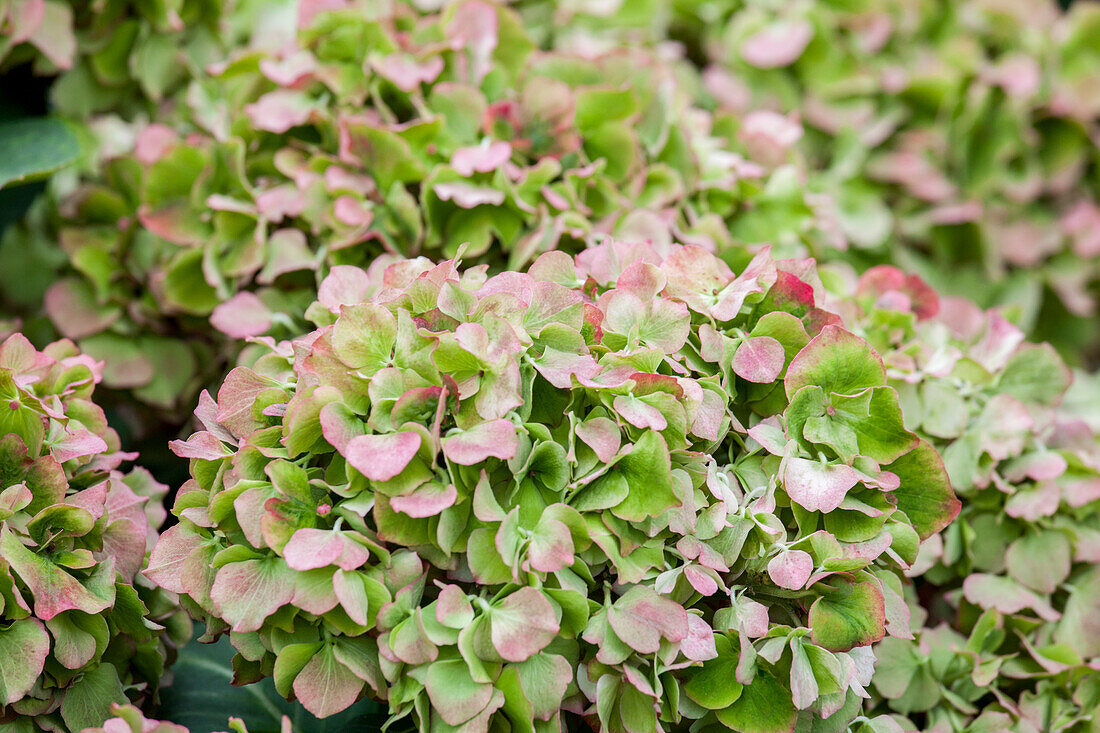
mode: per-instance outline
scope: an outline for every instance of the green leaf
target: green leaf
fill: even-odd
[[[154,368],[144,351],[140,342],[131,335],[125,335],[108,332],[102,332],[80,340],[81,350],[94,359],[104,361],[103,376],[104,386],[114,389],[126,389],[144,386],[154,378]]]
[[[203,644],[193,641],[183,648],[173,669],[174,683],[161,692],[162,704],[157,713],[158,717],[187,727],[193,733],[208,733],[225,730],[229,716],[242,718],[250,733],[280,733],[282,716],[289,716],[295,733],[378,733],[386,717],[385,708],[370,700],[363,700],[343,712],[323,720],[315,718],[299,704],[287,702],[277,692],[271,678],[258,683],[238,687],[231,684],[234,675],[232,661],[235,651],[226,637],[222,637],[216,644]]]
[[[879,694],[888,699],[896,699],[904,694],[917,671],[920,662],[915,644],[905,640],[892,637],[884,639],[874,650],[878,659],[877,668],[873,680],[875,687]]]
[[[582,490],[571,500],[570,505],[579,512],[595,512],[613,507],[623,502],[629,495],[630,489],[625,477],[613,468],[606,474],[598,478]]]
[[[866,185],[853,185],[842,186],[838,198],[838,220],[844,235],[859,249],[874,249],[884,244],[889,236],[893,225],[893,218],[889,209],[880,197]]]
[[[871,389],[870,400],[866,406],[867,412],[863,413],[861,408],[864,403],[858,398],[834,397],[835,419],[849,426],[857,437],[860,455],[866,456],[881,464],[895,460],[917,445],[917,437],[904,428],[897,392],[892,387],[879,387]]]
[[[1012,357],[1001,374],[999,386],[1002,391],[1026,402],[1034,402],[1048,406],[1057,404],[1064,392],[1068,389],[1072,379],[1071,373],[1054,350],[1049,344],[1029,345],[1022,346]]]
[[[29,692],[41,672],[50,648],[50,638],[41,622],[36,619],[23,619],[12,623],[6,630],[0,630],[0,704],[6,705],[21,699]]]
[[[576,111],[576,125],[583,132],[588,132],[607,123],[625,119],[636,112],[637,103],[634,92],[628,89],[619,90],[609,89],[587,89],[577,94]]]
[[[730,706],[742,695],[743,686],[734,679],[739,657],[728,637],[722,634],[715,634],[715,645],[719,656],[706,662],[688,681],[683,688],[688,697],[705,708],[712,710],[721,710]]]
[[[873,681],[879,694],[891,701],[891,708],[903,713],[928,710],[940,702],[942,686],[932,673],[927,662],[920,659],[916,643],[891,637],[885,639],[875,647],[875,653],[878,658]]]
[[[173,305],[188,313],[199,315],[208,315],[221,301],[215,289],[208,284],[204,275],[202,266],[203,252],[197,248],[187,250],[178,255],[167,270],[164,282],[164,297]]]
[[[362,158],[364,166],[371,171],[381,190],[388,190],[393,183],[419,182],[425,175],[424,169],[413,153],[409,143],[399,135],[388,130],[371,127],[365,124],[351,123],[347,125],[351,154]]]
[[[97,576],[92,577],[82,583],[49,559],[41,557],[23,544],[8,527],[4,526],[0,533],[0,551],[15,572],[31,591],[36,615],[47,620],[66,610],[79,610],[92,614],[99,613],[111,607],[114,601],[114,583],[104,590],[96,585]],[[103,592],[104,596],[97,595],[97,591]]]
[[[573,667],[565,657],[556,654],[538,653],[522,663],[506,666],[506,672],[514,672],[524,696],[533,714],[540,719],[550,719],[559,710],[565,693],[573,678]]]
[[[238,562],[231,562],[219,568],[211,593],[212,598],[222,618],[237,632],[259,630],[265,619],[293,598],[295,574],[281,558],[266,557],[262,559],[251,559]]]
[[[782,683],[769,672],[759,668],[751,684],[746,687],[741,695],[732,705],[717,713],[718,720],[729,728],[740,733],[787,733],[794,730],[798,715],[790,693]]]
[[[820,692],[818,683],[808,655],[800,640],[791,644],[792,657],[790,678],[792,695],[795,705],[799,709],[806,709],[816,701]]]
[[[393,361],[393,351],[397,336],[397,323],[391,312],[385,307],[369,304],[344,307],[333,329],[332,337],[333,351],[348,366],[361,370],[365,376],[370,376]]]
[[[140,399],[152,405],[169,408],[192,394],[192,387],[188,386],[198,370],[196,355],[187,342],[167,337],[146,337],[140,343],[146,357],[153,366],[153,379],[147,384],[134,390],[134,394]]]
[[[900,487],[893,492],[899,510],[904,512],[923,540],[947,526],[959,513],[961,504],[954,493],[942,458],[928,442],[921,440],[915,448],[883,468],[897,475],[900,480]]]
[[[493,685],[486,683],[479,683],[474,681],[466,664],[462,659],[453,659],[445,661],[437,661],[428,668],[425,683],[425,687],[434,709],[448,725],[461,725],[482,711],[488,704],[493,695]]]
[[[49,630],[54,639],[52,654],[66,668],[74,670],[79,669],[92,660],[98,648],[105,648],[109,634],[106,622],[102,616],[69,612],[56,615],[46,623]],[[102,641],[101,646],[96,634],[91,633],[81,626],[90,626],[93,631],[98,631]]]
[[[639,152],[634,130],[628,123],[610,123],[601,125],[587,133],[584,140],[584,152],[593,159],[603,158],[607,163],[606,172],[609,177],[616,180],[621,180],[638,165]]]
[[[293,688],[296,696],[306,708],[319,717],[327,718],[345,710],[355,703],[366,683],[336,657],[333,644],[327,643],[308,661],[294,681]]]
[[[1100,613],[1100,567],[1093,566],[1082,575],[1074,576],[1073,589],[1066,604],[1064,613],[1054,633],[1055,640],[1070,646],[1083,657],[1090,658],[1100,654],[1100,628],[1097,623]]]
[[[19,393],[15,384],[12,372],[0,373],[0,398],[9,404],[9,408],[0,412],[0,433],[5,434],[5,440],[17,439],[21,447],[25,446],[29,455],[39,456],[45,436],[43,420],[32,404],[25,404],[19,398]],[[17,409],[9,409],[12,404],[16,405]]]
[[[153,33],[137,43],[131,55],[130,64],[134,77],[141,85],[146,94],[155,101],[161,100],[171,87],[175,83],[185,74],[185,66],[179,63],[179,45],[176,39],[165,34]]]
[[[623,478],[630,490],[625,499],[612,508],[612,513],[624,520],[638,522],[658,516],[680,503],[673,490],[670,457],[667,445],[661,434],[648,429],[634,445],[630,454],[623,458],[612,470]]]
[[[181,145],[173,148],[151,166],[147,172],[145,179],[145,202],[153,212],[163,207],[175,205],[189,196],[196,180],[203,176],[209,162],[208,155],[202,149],[185,145]]]
[[[619,712],[624,730],[634,733],[658,733],[659,729],[657,723],[652,697],[644,694],[631,685],[627,684],[621,687],[618,700]]]
[[[289,697],[291,693],[294,679],[299,674],[309,661],[321,648],[321,642],[289,644],[281,649],[278,654],[274,665],[273,676],[277,691],[284,696]]]
[[[86,728],[99,726],[111,716],[111,703],[125,704],[128,702],[116,669],[112,664],[105,663],[84,674],[64,696],[61,707],[61,714],[66,724],[71,730],[78,731]]]
[[[842,581],[837,587],[826,590],[826,594],[815,601],[809,610],[809,622],[813,643],[831,651],[847,651],[857,646],[864,646],[881,640],[885,633],[885,606],[881,592],[873,582],[853,583]]]
[[[1053,593],[1069,574],[1072,562],[1072,546],[1066,535],[1056,530],[1042,530],[1037,532],[1025,534],[1010,545],[1005,555],[1005,565],[1010,576],[1018,582],[1034,591],[1046,594]]]
[[[784,348],[786,365],[790,363],[794,358],[810,341],[803,324],[795,315],[781,311],[773,311],[762,316],[749,334],[754,337],[770,337],[776,339]]]
[[[77,135],[69,123],[53,118],[34,118],[13,121],[0,124],[0,189],[12,183],[24,183],[42,178],[73,163],[79,155],[80,147]]]
[[[924,409],[921,425],[922,431],[931,437],[953,439],[959,437],[966,428],[970,417],[970,406],[953,385],[929,380],[920,386],[921,404]]]
[[[114,86],[123,85],[129,81],[128,61],[134,41],[142,28],[137,20],[129,19],[115,25],[104,46],[89,56],[91,68],[100,81],[107,85]]]
[[[792,398],[805,385],[818,385],[827,393],[851,395],[870,387],[883,386],[886,382],[885,368],[881,359],[866,341],[837,326],[827,326],[801,350],[789,366],[785,380],[785,386],[788,398]]]

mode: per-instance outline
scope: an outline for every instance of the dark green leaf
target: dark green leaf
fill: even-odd
[[[899,476],[900,487],[893,492],[899,510],[905,513],[922,539],[944,528],[959,514],[961,504],[954,493],[942,458],[930,444],[922,440],[915,448],[883,468]]]
[[[74,162],[80,153],[80,146],[75,132],[67,122],[53,118],[30,118],[0,124],[0,189],[12,183],[22,183],[42,178]]]
[[[885,606],[881,592],[873,582],[850,583],[844,582],[813,603],[809,612],[809,623],[814,643],[830,651],[845,651],[882,640],[885,633]]]

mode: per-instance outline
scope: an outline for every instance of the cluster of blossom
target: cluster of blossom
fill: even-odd
[[[879,699],[868,709],[894,714],[906,730],[1077,730],[1100,714],[1100,633],[1094,620],[1100,615],[1100,445],[1097,435],[1097,381],[1080,374],[1071,389],[1071,374],[1050,347],[1025,343],[1024,334],[995,311],[984,312],[963,298],[942,299],[916,278],[884,266],[869,270],[858,279],[836,272],[837,309],[883,354],[889,382],[899,393],[907,427],[939,449],[963,507],[956,522],[927,540],[908,574],[914,581],[909,597],[916,640],[885,639],[875,649],[879,661],[873,685]]]
[[[720,109],[743,118],[746,137],[771,141],[794,139],[810,190],[832,199],[841,219],[854,230],[849,258],[865,267],[868,260],[895,264],[920,273],[941,291],[962,294],[986,306],[1007,305],[1019,310],[1014,319],[1044,339],[1056,338],[1075,362],[1095,357],[1100,256],[1100,90],[1100,5],[1078,1],[1063,11],[1055,0],[880,0],[768,3],[720,0],[667,3],[606,2],[591,5],[524,0],[519,5],[533,20],[551,17],[561,30],[555,42],[576,44],[663,43],[672,37],[686,46],[701,68],[708,99]]]
[[[100,365],[63,340],[37,352],[21,334],[14,334],[0,344],[0,725],[13,731],[75,731],[102,722],[112,702],[152,702],[177,645],[188,638],[191,624],[172,596],[152,585],[139,574],[166,513],[161,502],[167,488],[140,468],[124,474],[118,466],[135,456],[120,451],[118,438],[90,397],[100,377]]]
[[[48,106],[51,114],[66,118],[84,139],[79,165],[54,177],[50,185],[63,191],[71,187],[75,173],[98,176],[103,162],[132,146],[132,125],[159,116],[183,95],[193,74],[224,55],[224,47],[250,35],[247,31],[257,23],[258,10],[252,2],[185,0],[166,2],[137,2],[133,0],[99,0],[93,3],[62,0],[11,0],[0,4],[0,73],[30,73],[48,80]],[[43,294],[69,266],[102,284],[118,274],[105,271],[98,252],[75,253],[71,261],[53,226],[44,221],[53,212],[53,203],[42,196],[22,222],[8,224],[6,210],[0,242],[0,267],[6,275],[0,283],[0,337],[19,331],[41,346],[67,330],[54,328],[43,315]],[[167,353],[154,366],[172,375],[175,362],[192,358],[190,352],[174,349],[162,340],[155,345]],[[34,91],[5,87],[4,104],[35,106]],[[105,387],[113,384],[114,358],[106,361]],[[102,359],[108,354],[94,344],[89,354]],[[163,393],[149,395],[149,401],[160,403],[166,399]],[[170,378],[166,389],[179,383]]]
[[[903,427],[899,399],[876,352],[818,304],[824,292],[810,260],[775,260],[767,247],[741,263],[738,274],[702,247],[608,242],[572,257],[558,251],[541,255],[525,275],[407,258],[332,269],[309,313],[320,328],[296,341],[267,343],[270,352],[230,373],[215,398],[203,393],[196,415],[204,430],[173,445],[194,476],[175,501],[179,524],[162,534],[147,575],[176,594],[213,635],[229,632],[244,678],[273,675],[277,688],[319,716],[333,714],[365,695],[387,700],[394,717],[413,715],[424,728],[484,730],[499,716],[524,729],[555,730],[573,715],[609,731],[657,731],[706,719],[740,731],[789,730],[801,719],[843,726],[859,712],[874,670],[870,644],[888,635],[911,638],[901,575],[916,559],[920,540],[944,528],[959,510],[942,462],[931,445]]]
[[[828,3],[813,3],[787,16],[758,18],[742,11],[725,28],[725,43],[714,43],[713,90],[737,78],[747,85],[754,106],[765,104],[794,117],[807,127],[804,150],[812,168],[825,171],[838,192],[841,209],[861,218],[875,237],[862,245],[879,248],[890,260],[919,271],[940,290],[962,294],[987,305],[1004,304],[1019,310],[1014,319],[1043,338],[1058,338],[1075,362],[1089,358],[1096,345],[1097,284],[1100,280],[1100,95],[1100,50],[1094,41],[1100,28],[1100,5],[1082,2],[1063,13],[1054,2],[870,2],[854,12],[835,12]],[[759,58],[753,42],[773,33],[787,44],[785,58]],[[780,68],[790,96],[771,95]]]
[[[368,696],[432,733],[517,729],[549,733],[582,724],[609,733],[724,728],[748,733],[1092,730],[1100,705],[1100,381],[1070,372],[1052,347],[1025,342],[1036,325],[1077,363],[1089,360],[1100,271],[1100,5],[1080,1],[1070,12],[1023,0],[683,1],[302,0],[296,3],[14,0],[0,6],[0,70],[31,61],[36,72],[59,75],[50,95],[57,111],[84,122],[95,144],[0,245],[0,731],[184,732],[182,726],[144,718],[179,644],[189,635],[188,613],[205,624],[205,642],[229,634],[238,684],[272,677],[277,691],[325,718]],[[153,427],[194,408],[200,431],[171,445],[192,475],[175,498],[176,523],[157,540],[166,488],[135,468],[90,393],[100,382]],[[39,309],[64,339],[38,350],[17,329],[37,337]]]
[[[238,48],[218,63],[208,64],[148,122],[101,118],[93,123],[102,160],[81,180],[62,179],[25,226],[8,232],[9,260],[35,250],[60,276],[6,284],[32,312],[43,299],[53,327],[94,356],[107,359],[106,385],[159,408],[190,410],[201,385],[215,381],[226,339],[269,334],[281,339],[299,334],[321,278],[335,265],[367,266],[379,255],[450,257],[464,244],[467,261],[517,270],[547,250],[579,251],[608,233],[631,240],[696,244],[715,250],[768,242],[788,256],[827,246],[836,238],[836,219],[815,197],[806,198],[792,166],[782,166],[793,138],[762,142],[731,114],[713,114],[691,102],[703,89],[697,72],[666,48],[537,48],[516,12],[502,5],[470,0],[427,14],[410,3],[303,6],[274,36]]]
[[[218,26],[222,4],[191,0],[147,4],[133,0],[109,0],[93,3],[74,3],[63,0],[11,0],[0,7],[0,70],[29,65],[34,74],[56,78],[49,95],[55,111],[78,118],[101,112],[130,115],[146,113],[158,103],[179,92],[189,78],[190,71],[221,56],[222,35]],[[240,3],[246,16],[248,3]]]

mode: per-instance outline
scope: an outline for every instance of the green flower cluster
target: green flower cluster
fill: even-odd
[[[524,274],[410,260],[333,268],[309,314],[321,328],[230,372],[215,399],[204,393],[196,414],[204,429],[173,449],[191,462],[192,479],[175,500],[179,524],[162,534],[146,575],[177,594],[213,636],[229,631],[243,679],[273,675],[277,688],[321,718],[339,712],[365,694],[388,701],[393,718],[413,715],[422,729],[486,731],[502,724],[547,732],[583,719],[612,731],[654,731],[710,722],[738,731],[793,730],[797,723],[843,728],[859,711],[874,668],[869,645],[889,634],[911,639],[901,573],[917,560],[919,541],[948,525],[960,508],[935,449],[903,427],[899,398],[877,353],[816,303],[823,292],[811,261],[774,260],[766,247],[734,272],[701,247],[606,243],[576,256],[547,252]]]
[[[35,75],[57,77],[49,95],[57,112],[81,119],[100,112],[135,116],[153,110],[157,104],[180,92],[192,73],[224,54],[221,43],[233,37],[220,30],[221,4],[195,0],[174,0],[151,3],[120,0],[66,2],[62,0],[11,0],[0,7],[0,71],[28,64]],[[253,3],[235,3],[234,14],[246,18]]]
[[[800,254],[807,239],[825,245],[834,235],[826,208],[804,194],[792,167],[770,172],[784,157],[782,146],[769,152],[769,167],[750,160],[733,115],[711,113],[691,103],[702,92],[699,76],[684,62],[645,49],[538,49],[514,10],[472,0],[426,15],[407,3],[394,3],[385,12],[355,7],[314,14],[308,5],[275,34],[290,40],[277,46],[265,36],[204,68],[148,122],[101,118],[94,125],[103,159],[91,174],[56,188],[23,229],[10,231],[3,250],[15,268],[31,250],[60,275],[4,284],[11,298],[33,309],[42,301],[55,329],[107,364],[104,384],[164,411],[189,410],[201,386],[211,382],[226,358],[225,337],[295,336],[306,326],[301,317],[331,266],[368,265],[378,257],[453,256],[464,243],[467,261],[516,270],[552,248],[576,252],[605,235],[663,243],[677,241],[725,251],[742,242],[771,243],[789,254]]]
[[[940,450],[963,507],[957,520],[922,546],[920,556],[906,574],[914,580],[909,593],[915,641],[888,638],[876,646],[875,703],[869,709],[893,714],[905,730],[1087,730],[1100,711],[1096,672],[1100,667],[1100,636],[1094,622],[1100,611],[1100,451],[1095,410],[1097,383],[1081,374],[1071,389],[1071,374],[1051,348],[1025,343],[1024,334],[995,311],[984,312],[967,300],[946,297],[940,304],[923,282],[890,268],[873,268],[858,279],[837,276],[834,285],[852,311],[857,328],[884,356],[890,383],[899,393],[906,424]]]
[[[82,129],[84,154],[0,241],[0,732],[179,731],[146,715],[189,624],[179,606],[236,647],[235,682],[273,678],[277,692],[325,718],[368,696],[426,731],[550,733],[580,724],[606,731],[1092,731],[1100,714],[1100,381],[1068,370],[1096,357],[1100,254],[1100,4],[1081,1],[1067,12],[1044,0],[564,0],[155,0],[12,0],[0,4],[0,68],[49,76],[52,109]],[[166,445],[194,407],[199,432],[170,446],[190,469],[163,535],[165,487],[125,462],[111,419]]]
[[[0,685],[0,725],[13,732],[74,731],[102,722],[112,702],[152,702],[176,647],[190,635],[190,624],[173,597],[139,575],[165,514],[161,501],[167,489],[142,469],[121,473],[119,465],[135,456],[121,452],[117,435],[108,427],[102,411],[90,400],[101,366],[76,350],[71,342],[57,342],[39,353],[18,333],[0,344]]]
[[[649,3],[613,2],[591,7],[526,0],[519,6],[532,18],[552,18],[562,37],[604,43],[681,42],[702,70],[707,95],[716,108],[744,118],[743,133],[758,141],[782,138],[784,125],[801,124],[805,132],[796,145],[810,188],[831,198],[848,232],[848,258],[860,267],[887,261],[920,273],[939,290],[972,298],[984,306],[1011,306],[1014,321],[1043,339],[1054,339],[1075,364],[1096,358],[1100,264],[1100,5],[1078,1],[1063,11],[1054,0],[872,0],[766,3],[737,0],[681,0]],[[768,121],[750,125],[752,116]]]

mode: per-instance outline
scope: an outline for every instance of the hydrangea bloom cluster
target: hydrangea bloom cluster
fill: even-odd
[[[708,720],[739,731],[789,730],[817,719],[842,727],[858,713],[875,665],[869,645],[889,635],[911,638],[901,575],[916,560],[920,540],[944,528],[959,510],[943,464],[933,447],[904,427],[898,396],[877,353],[820,305],[824,293],[811,261],[774,259],[767,247],[731,268],[698,246],[606,243],[575,256],[546,252],[523,274],[414,259],[333,268],[309,313],[320,328],[230,372],[215,399],[204,392],[196,415],[204,429],[173,448],[191,462],[192,476],[173,508],[181,522],[161,535],[146,575],[181,598],[213,635],[229,632],[242,679],[273,675],[277,688],[319,716],[334,714],[365,694],[387,700],[394,717],[414,716],[424,728],[484,730],[498,717],[521,729],[554,730],[571,715],[609,731],[656,731]]]
[[[805,240],[832,241],[834,223],[813,200],[805,200],[792,168],[770,176],[771,166],[786,161],[791,141],[766,148],[738,138],[733,116],[715,116],[691,104],[701,85],[696,73],[664,50],[587,47],[538,50],[514,10],[480,0],[468,0],[427,15],[410,3],[395,2],[384,12],[362,3],[323,12],[304,2],[283,45],[248,46],[202,72],[152,123],[104,127],[102,148],[117,152],[32,226],[8,248],[22,253],[25,241],[62,242],[65,274],[45,292],[46,311],[59,332],[108,362],[105,382],[159,407],[192,406],[204,365],[218,364],[207,348],[214,328],[234,338],[269,334],[284,338],[302,332],[301,312],[316,298],[318,284],[332,265],[367,265],[379,255],[451,257],[465,243],[467,260],[516,269],[548,249],[581,250],[601,234],[723,248],[735,242],[771,243],[794,252]],[[750,151],[769,159],[768,166],[746,159]]]
[[[12,1],[0,4],[0,67],[56,76],[50,106],[84,125],[92,148],[0,243],[0,695],[0,731],[182,732],[181,726],[147,718],[170,660],[190,625],[176,603],[235,646],[234,682],[273,678],[277,691],[324,718],[370,696],[422,730],[626,731],[1077,731],[1098,729],[1100,685],[1100,380],[1072,376],[1052,347],[1024,342],[1035,325],[1077,364],[1092,359],[1100,267],[1100,5],[1083,1],[1063,12],[1050,0],[873,0],[766,2],[731,0],[391,0]],[[171,445],[191,471],[174,504],[178,523],[156,541],[165,487],[135,468],[90,395],[99,383],[139,432],[195,411],[201,431]],[[235,361],[215,397],[199,390]]]
[[[852,320],[884,356],[889,380],[901,396],[906,425],[939,448],[963,507],[957,521],[923,545],[917,561],[907,572],[916,582],[912,604],[917,640],[885,639],[875,648],[879,663],[874,682],[882,710],[897,713],[907,731],[917,719],[922,730],[996,729],[1017,731],[1071,729],[1100,713],[1096,673],[1100,668],[1100,636],[1095,625],[1100,597],[1100,447],[1093,413],[1089,422],[1068,409],[1080,407],[1095,388],[1086,378],[1066,407],[1061,406],[1071,382],[1070,373],[1049,346],[1024,343],[1024,334],[995,311],[984,312],[959,297],[939,300],[922,282],[891,268],[874,268],[862,276],[847,303]]]
[[[768,136],[781,136],[785,124],[805,127],[799,147],[811,176],[834,199],[844,219],[859,223],[862,235],[849,240],[868,255],[919,269],[934,286],[991,304],[1012,304],[1027,328],[1042,326],[1041,338],[1058,338],[1078,360],[1082,341],[1094,344],[1097,284],[1100,280],[1100,184],[1097,149],[1100,142],[1100,6],[1080,1],[1064,12],[1054,0],[1034,2],[974,0],[963,1],[749,4],[731,1],[675,4],[678,34],[690,36],[710,65],[704,73],[706,87],[720,107],[738,111],[749,126],[752,117],[768,115]]]
[[[1005,0],[749,3],[733,0],[675,3],[613,2],[594,5],[523,0],[519,8],[534,23],[553,17],[558,43],[640,44],[677,39],[702,68],[707,97],[721,110],[734,112],[742,120],[739,135],[758,141],[796,140],[810,192],[828,198],[851,233],[849,257],[865,267],[869,260],[888,261],[919,271],[935,286],[992,304],[1012,305],[1027,329],[1042,327],[1041,337],[1053,339],[1076,360],[1095,356],[1096,290],[1100,272],[1100,179],[1097,174],[1100,109],[1100,52],[1095,41],[1100,29],[1100,10],[1093,2],[1076,2],[1063,11],[1055,0]]]
[[[19,333],[0,344],[0,628],[0,723],[19,731],[77,731],[103,721],[111,702],[126,702],[128,692],[137,702],[154,698],[175,641],[188,637],[190,625],[172,598],[150,585],[138,574],[166,513],[161,503],[166,488],[141,469],[121,473],[119,465],[135,456],[120,451],[118,438],[91,397],[101,366],[66,342],[53,343],[40,353]]]
[[[150,108],[179,91],[189,77],[190,71],[221,56],[221,40],[217,24],[223,4],[188,0],[169,3],[145,3],[128,0],[112,0],[91,5],[57,0],[13,0],[0,7],[0,69],[31,63],[34,74],[58,77],[50,92],[55,111],[81,119],[93,113],[112,112],[129,116]]]

